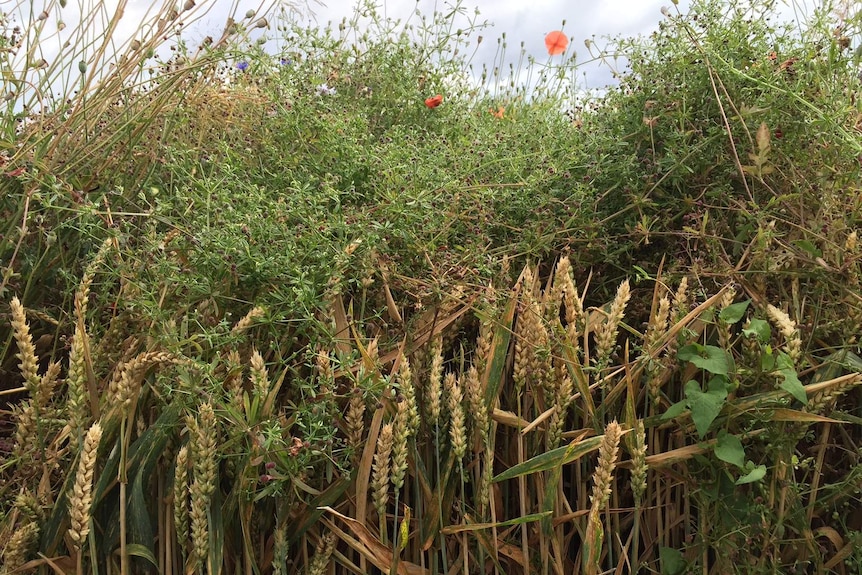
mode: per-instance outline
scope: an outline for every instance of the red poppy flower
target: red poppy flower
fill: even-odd
[[[425,100],[425,104],[428,108],[432,109],[438,107],[442,103],[443,99],[442,95],[438,94],[436,96],[430,97]]]
[[[549,54],[553,56],[561,54],[566,51],[569,41],[568,37],[561,31],[552,31],[545,36],[545,44]]]

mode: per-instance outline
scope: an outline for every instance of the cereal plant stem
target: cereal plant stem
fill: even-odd
[[[527,501],[526,478],[520,475],[518,479],[519,499],[519,508],[520,516],[524,518],[527,514]],[[529,553],[529,539],[526,524],[520,526],[521,534],[522,551],[524,558],[524,564],[528,571],[530,566]],[[519,464],[525,461],[523,436],[519,430],[517,441],[518,461]],[[521,403],[519,400],[518,407],[518,417],[520,422],[522,416],[521,411]]]
[[[121,575],[129,575],[129,569],[126,543],[127,533],[126,510],[126,486],[127,482],[125,441],[126,431],[126,416],[121,420],[120,443],[120,460],[118,473],[119,491],[120,542]]]
[[[399,501],[400,489],[396,489],[395,494],[393,518],[392,554],[392,561],[390,567],[389,575],[396,575],[398,571],[398,565],[400,557],[399,546],[400,545],[399,538],[398,518],[399,516]]]
[[[461,522],[466,515],[465,502],[465,496],[466,498],[465,490],[464,475],[463,460],[459,460],[458,464],[459,468],[459,473],[461,488]],[[462,541],[463,569],[463,573],[470,573],[469,568],[469,557],[467,539],[467,532],[462,532]]]
[[[438,485],[437,491],[439,523],[441,528],[443,525],[443,488],[441,479],[440,452],[440,436],[439,417],[435,424],[435,449],[436,469]],[[448,572],[448,562],[446,553],[445,536],[441,535],[440,544],[443,568],[444,573]]]

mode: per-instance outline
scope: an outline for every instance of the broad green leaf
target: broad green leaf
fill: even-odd
[[[745,463],[744,454],[745,456],[743,445],[738,437],[723,431],[719,435],[714,450],[716,456],[721,460],[743,469]]]
[[[717,376],[712,378],[708,384],[708,389],[705,393],[697,382],[690,380],[685,387],[685,393],[694,423],[701,438],[707,433],[711,424],[721,411],[727,396],[727,379],[722,376]]]
[[[810,256],[814,258],[822,257],[822,252],[812,241],[808,240],[795,240],[793,243],[798,247],[804,251]]]
[[[733,304],[721,310],[719,316],[720,320],[727,324],[734,324],[741,320],[750,303],[750,299],[745,301]]]
[[[765,477],[766,473],[766,468],[764,465],[760,465],[753,468],[750,472],[736,480],[735,484],[740,485],[759,481]]]
[[[702,346],[698,344],[691,344],[681,348],[678,352],[678,356],[682,361],[687,361],[700,368],[713,374],[725,375],[731,372],[733,368],[733,359],[724,349],[714,346]]]
[[[662,414],[661,419],[666,420],[672,419],[680,415],[685,410],[687,406],[687,402],[683,400],[672,405]]]
[[[771,349],[769,349],[769,346],[765,346],[764,352],[761,357],[761,370],[765,372],[771,372],[775,367],[775,362],[776,364],[775,356],[771,353]]]
[[[761,319],[755,318],[750,320],[748,327],[743,329],[743,334],[748,337],[757,337],[760,342],[764,343],[770,340],[771,334],[771,328],[768,322]]]
[[[687,565],[682,553],[674,548],[664,547],[660,547],[659,550],[661,570],[661,575],[680,575],[685,572]]]
[[[597,449],[605,435],[601,435],[579,441],[574,441],[567,446],[563,446],[536,456],[526,461],[509,468],[493,478],[491,482],[497,482],[552,469],[556,467],[570,463]]]
[[[777,362],[779,371],[785,380],[778,386],[789,393],[803,404],[807,404],[807,395],[804,387],[799,379],[795,369],[792,364],[792,362],[787,354],[782,352],[779,356]]]
[[[782,389],[786,391],[803,404],[807,404],[807,395],[804,387],[794,370],[781,370],[780,372],[784,378],[783,382],[778,386]]]

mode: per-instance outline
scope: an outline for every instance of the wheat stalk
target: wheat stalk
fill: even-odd
[[[179,450],[176,457],[173,486],[173,512],[176,534],[181,549],[185,550],[189,535],[189,449],[188,445],[183,445]]]
[[[455,374],[450,372],[444,379],[444,387],[447,397],[447,403],[449,410],[450,422],[449,426],[450,438],[454,456],[456,461],[461,461],[465,455],[466,449],[466,432],[465,417],[463,407],[463,396],[462,391]]]
[[[421,421],[418,408],[412,373],[409,362],[406,357],[402,354],[400,358],[399,366],[396,379],[398,384],[399,389],[406,403],[408,418],[408,423],[411,435],[415,435],[419,428]]]
[[[388,488],[391,477],[391,463],[390,459],[393,445],[393,423],[387,423],[380,430],[378,439],[377,448],[373,459],[371,480],[372,500],[376,510],[381,519],[381,525],[385,514],[386,506],[388,502]]]
[[[465,385],[469,408],[473,424],[473,430],[479,434],[483,445],[488,442],[490,430],[490,420],[488,407],[487,407],[478,370],[474,363],[468,369],[465,379]]]
[[[76,448],[80,439],[81,434],[89,416],[89,405],[87,385],[86,351],[87,339],[87,334],[80,324],[76,324],[74,335],[71,342],[68,371],[66,381],[68,391],[66,405],[71,433],[70,437],[71,445]]]
[[[3,560],[2,570],[0,573],[13,573],[26,562],[27,558],[37,545],[40,531],[38,524],[34,522],[29,522],[20,527],[16,528],[10,535],[2,554]]]
[[[99,422],[94,422],[85,436],[80,456],[79,463],[74,485],[69,496],[70,519],[71,523],[68,534],[76,548],[80,550],[89,532],[90,511],[92,504],[92,493],[93,479],[99,444],[102,434],[102,429]]]
[[[107,404],[118,407],[123,413],[130,406],[138,391],[143,377],[148,369],[153,366],[165,363],[174,363],[179,362],[171,353],[154,351],[141,353],[130,360],[123,363],[118,367],[108,387],[107,394]]]
[[[411,434],[409,408],[405,399],[400,396],[396,402],[396,415],[393,427],[393,439],[391,473],[391,482],[397,491],[403,486],[408,464],[408,439]]]
[[[626,306],[630,298],[630,288],[628,280],[624,280],[619,287],[610,308],[605,321],[599,325],[596,331],[596,346],[595,363],[599,372],[606,367],[615,348],[618,333],[619,325],[623,318]]]
[[[335,535],[328,533],[320,538],[316,547],[314,556],[309,565],[307,571],[307,575],[325,575],[333,553],[335,544]]]
[[[361,443],[364,431],[364,418],[366,410],[366,404],[362,389],[358,387],[354,387],[351,392],[345,417],[345,422],[347,430],[348,440],[351,446],[357,447]]]
[[[289,550],[289,544],[287,540],[285,526],[276,527],[274,534],[272,568],[273,568],[272,575],[285,575],[286,573]]]
[[[593,475],[593,488],[591,498],[591,505],[587,520],[588,524],[584,544],[586,548],[583,554],[584,572],[588,575],[595,575],[599,570],[599,562],[604,536],[604,532],[600,517],[600,513],[610,498],[613,474],[616,464],[621,433],[621,428],[616,421],[612,421],[606,426],[604,435],[599,450],[599,457],[597,467]]]
[[[265,312],[264,308],[257,306],[249,311],[246,315],[237,322],[231,330],[231,334],[240,334],[249,329],[254,324],[255,320],[263,316]]]
[[[767,308],[767,315],[780,331],[785,340],[784,349],[794,366],[797,365],[802,355],[802,341],[795,322],[791,319],[787,313],[768,303]]]
[[[200,405],[198,422],[189,426],[192,430],[195,441],[193,445],[193,459],[194,475],[193,482],[190,487],[191,509],[190,513],[192,541],[196,559],[198,565],[205,561],[209,547],[209,536],[207,516],[211,497],[215,489],[215,485],[217,465],[217,435],[215,415],[209,402]]]
[[[12,319],[11,323],[15,340],[19,351],[16,355],[20,362],[18,366],[26,386],[32,397],[36,396],[40,380],[37,373],[38,361],[26,317],[25,309],[16,295],[10,303]]]
[[[261,406],[266,399],[269,392],[270,386],[267,369],[263,357],[258,350],[253,349],[250,359],[250,375],[252,387],[254,395],[260,402]]]
[[[442,351],[442,336],[438,335],[432,339],[430,352],[431,358],[430,370],[425,397],[427,423],[431,427],[435,426],[440,422],[441,408],[442,384],[443,358]]]

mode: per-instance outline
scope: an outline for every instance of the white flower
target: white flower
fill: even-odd
[[[318,94],[323,95],[334,95],[337,93],[335,88],[327,86],[326,82],[317,86],[316,90],[317,90]]]

